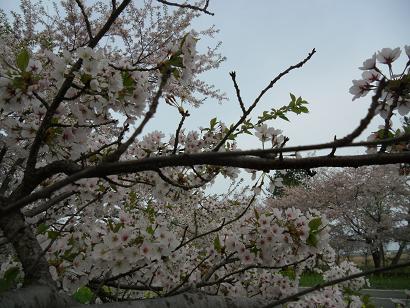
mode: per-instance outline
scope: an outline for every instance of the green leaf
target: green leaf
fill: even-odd
[[[309,113],[309,112],[308,108],[304,106],[300,106],[299,109],[300,112],[305,113]]]
[[[134,79],[132,77],[129,72],[125,71],[121,73],[124,87],[129,89],[134,87],[135,83]]]
[[[310,231],[309,236],[306,241],[307,244],[311,246],[316,247],[318,242],[318,240],[315,232],[311,232]]]
[[[259,219],[259,215],[258,211],[254,208],[255,219],[256,217],[257,221]]]
[[[10,267],[4,274],[3,280],[4,278],[6,281],[13,282],[15,281],[20,271],[18,267]]]
[[[154,230],[151,225],[146,228],[147,233],[150,233],[148,234],[153,235],[155,231]]]
[[[210,120],[210,128],[213,129],[217,123],[217,118],[216,117]]]
[[[4,277],[1,279],[0,280],[0,293],[8,290],[12,288],[14,285],[16,281],[18,275],[20,271],[18,267],[11,267],[4,273]]]
[[[366,294],[361,296],[361,299],[363,303],[365,308],[375,308],[375,306],[372,302],[370,296],[371,295]]]
[[[0,279],[0,293],[4,292],[10,289],[12,285],[10,285],[12,284],[4,279]]]
[[[183,61],[182,57],[178,55],[179,56],[174,55],[170,58],[169,63],[171,66],[183,68],[184,67],[183,62]]]
[[[181,78],[181,74],[179,70],[175,68],[172,70],[172,73],[175,79],[177,79],[177,80]]]
[[[294,269],[290,267],[288,267],[280,271],[280,274],[283,276],[290,278],[291,280],[295,280],[296,278],[296,273]]]
[[[278,117],[286,121],[290,122],[290,121],[285,115],[281,113],[282,114],[278,114]]]
[[[296,99],[295,95],[294,95],[291,93],[290,92],[291,101],[294,102],[296,101]]]
[[[220,240],[218,236],[216,236],[213,243],[214,243],[214,247],[217,252],[220,253],[222,250],[222,246]]]
[[[37,228],[37,234],[43,234],[47,231],[48,227],[47,225],[43,223],[43,224],[38,225]]]
[[[155,292],[151,291],[144,291],[143,295],[144,299],[147,299],[154,298],[158,295]]]
[[[51,230],[47,232],[48,236],[48,238],[53,240],[57,239],[60,233],[56,231],[52,230]]]
[[[18,54],[16,58],[16,64],[18,68],[22,71],[25,71],[28,65],[30,57],[29,53],[26,49],[22,49]]]
[[[118,223],[116,224],[115,225],[115,226],[113,230],[114,233],[116,233],[121,229],[119,228],[123,227],[123,224],[122,223]]]
[[[311,220],[310,220],[308,225],[311,231],[317,231],[321,225],[322,223],[321,218],[319,217],[315,218]]]
[[[79,302],[83,304],[89,304],[91,300],[92,300],[94,296],[93,292],[89,288],[84,286],[85,287],[81,287],[73,294],[73,298]]]
[[[86,84],[92,80],[92,76],[88,74],[84,73],[82,74],[80,79],[83,84]]]

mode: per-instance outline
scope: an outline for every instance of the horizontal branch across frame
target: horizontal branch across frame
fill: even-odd
[[[296,169],[306,169],[322,167],[357,167],[369,165],[380,165],[410,162],[410,151],[395,153],[383,153],[363,155],[337,156],[324,156],[301,158],[290,158],[281,159],[254,157],[248,155],[238,156],[239,150],[234,157],[228,156],[226,152],[212,152],[153,157],[136,160],[122,161],[111,163],[102,163],[98,166],[86,168],[67,177],[62,180],[29,195],[1,209],[0,212],[2,214],[21,208],[30,203],[37,200],[48,197],[54,192],[74,182],[84,178],[91,178],[130,173],[136,173],[146,171],[155,171],[159,168],[183,166],[208,165],[234,167],[266,171],[273,170]]]

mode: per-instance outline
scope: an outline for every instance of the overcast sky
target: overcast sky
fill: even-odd
[[[186,122],[186,127],[193,129],[207,125],[212,117],[216,116],[228,124],[234,123],[241,114],[234,92],[229,72],[235,70],[245,103],[249,105],[267,83],[281,71],[305,58],[310,50],[316,47],[317,53],[302,69],[295,70],[278,82],[252,114],[253,120],[264,110],[274,107],[279,107],[289,102],[289,92],[302,97],[310,103],[310,114],[291,117],[291,124],[281,120],[269,123],[273,127],[282,129],[290,139],[288,145],[306,144],[331,141],[334,135],[341,137],[350,132],[365,114],[370,102],[370,96],[352,102],[352,97],[348,92],[352,79],[359,79],[361,72],[357,68],[376,51],[384,47],[402,47],[406,44],[410,44],[410,0],[345,0],[341,1],[321,0],[210,0],[209,10],[215,13],[215,16],[202,15],[193,25],[195,29],[204,29],[213,24],[221,31],[214,41],[201,41],[199,46],[214,45],[219,40],[223,42],[221,52],[228,58],[220,69],[204,74],[203,79],[210,81],[227,94],[229,100],[221,105],[210,98],[198,111],[191,110],[192,115]],[[175,131],[179,118],[175,110],[164,104],[160,106],[158,114],[147,130],[159,129],[170,132]],[[247,138],[240,142],[241,147],[253,148],[261,146],[255,138]],[[0,0],[0,7],[7,10],[17,7],[17,2]],[[365,139],[382,121],[378,116],[369,129],[360,139]],[[402,53],[401,60],[394,64],[398,71],[402,69],[406,57]]]
[[[310,114],[301,116],[292,116],[290,124],[280,120],[272,123],[273,127],[283,129],[285,134],[291,138],[289,144],[304,144],[331,141],[335,133],[339,138],[350,132],[365,114],[370,102],[370,96],[352,102],[352,97],[348,92],[352,79],[360,79],[359,66],[376,51],[384,47],[402,47],[406,44],[410,46],[410,0],[392,0],[388,1],[372,0],[363,1],[351,0],[338,1],[322,0],[260,0],[256,1],[236,0],[211,0],[210,8],[216,16],[202,16],[197,24],[200,28],[213,23],[221,30],[218,37],[223,43],[221,51],[228,58],[219,70],[206,75],[206,79],[212,81],[228,94],[230,100],[220,107],[214,102],[208,102],[208,108],[204,108],[200,118],[190,119],[194,124],[204,119],[204,114],[215,114],[228,123],[234,122],[240,114],[233,87],[228,73],[235,69],[244,100],[249,105],[265,85],[281,71],[303,59],[313,47],[318,51],[311,60],[301,69],[294,71],[278,82],[261,103],[260,108],[253,113],[254,118],[263,110],[289,103],[289,91],[306,99],[310,104]],[[401,61],[396,63],[397,71],[402,70],[407,57],[402,53]],[[378,116],[372,125],[373,129],[383,122]],[[259,147],[248,138],[246,142],[249,147]],[[363,139],[369,135],[369,130],[360,138]]]

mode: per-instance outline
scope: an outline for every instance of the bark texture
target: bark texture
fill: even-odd
[[[257,308],[262,307],[268,303],[263,300],[254,298],[236,297],[213,296],[200,293],[185,293],[170,297],[130,301],[101,304],[85,305],[76,303],[68,297],[60,293],[56,292],[51,288],[43,285],[32,285],[32,286],[8,292],[4,294],[0,295],[0,308],[93,308],[189,308],[193,307],[198,308]]]
[[[30,227],[25,222],[23,216],[19,211],[15,211],[6,216],[0,217],[0,226],[5,236],[12,245],[19,259],[22,264],[25,275],[25,284],[35,283],[48,285],[52,287],[56,286],[50,275],[48,263],[43,254],[43,251]]]
[[[60,293],[56,292],[54,288],[49,287],[45,285],[30,285],[30,286],[23,288],[11,291],[5,293],[0,295],[0,308],[69,308],[77,304],[70,298]],[[87,307],[84,304],[83,307]]]

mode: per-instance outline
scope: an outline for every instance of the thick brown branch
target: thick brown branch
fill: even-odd
[[[104,163],[94,167],[88,167],[58,182],[40,190],[9,205],[0,211],[4,213],[24,206],[39,199],[48,197],[53,192],[83,178],[89,178],[130,173],[135,173],[145,171],[154,171],[160,168],[182,166],[202,165],[225,166],[266,171],[271,170],[298,169],[306,169],[322,167],[358,167],[368,165],[379,165],[401,163],[406,163],[410,161],[410,152],[406,152],[386,154],[375,154],[343,156],[330,157],[325,156],[289,159],[282,160],[244,156],[238,157],[230,157],[218,152],[209,152],[205,153],[152,157],[139,160],[133,160],[110,163]]]
[[[27,161],[27,166],[25,176],[25,178],[31,175],[31,173],[35,166],[37,159],[38,152],[40,148],[45,134],[51,123],[52,118],[55,112],[60,104],[63,100],[65,95],[71,86],[73,82],[74,78],[74,73],[80,69],[82,65],[82,61],[80,58],[72,67],[67,77],[58,91],[47,111],[39,127],[36,135],[32,145],[30,149],[29,154]],[[92,48],[96,47],[99,42],[104,35],[108,32],[112,25],[118,17],[126,7],[132,0],[124,0],[118,7],[116,10],[114,10],[104,25],[100,30],[95,37],[94,37],[89,41],[88,46]]]
[[[0,196],[2,196],[7,190],[12,179],[16,172],[18,167],[24,162],[24,158],[20,158],[16,160],[7,173],[0,187]]]
[[[56,204],[72,196],[78,192],[75,191],[71,191],[73,192],[65,192],[43,203],[32,209],[27,210],[22,213],[27,217],[33,217],[47,210]]]

